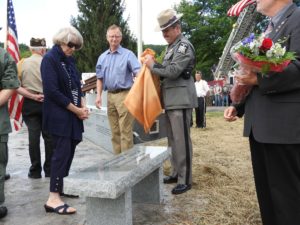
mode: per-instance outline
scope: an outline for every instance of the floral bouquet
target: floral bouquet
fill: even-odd
[[[289,64],[291,60],[295,59],[295,54],[291,52],[287,52],[285,47],[283,47],[280,45],[288,39],[280,40],[276,43],[273,42],[272,39],[268,38],[263,35],[257,36],[252,33],[250,36],[244,39],[231,48],[231,53],[232,57],[237,63],[238,67],[239,68],[235,70],[235,74],[244,74],[250,71],[256,72],[260,72],[263,76],[269,72],[281,72]],[[246,96],[251,92],[252,86],[250,85],[245,85],[235,82],[230,94],[233,103],[239,103],[244,100]]]

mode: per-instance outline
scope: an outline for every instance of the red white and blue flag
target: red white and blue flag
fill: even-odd
[[[239,16],[240,14],[243,10],[245,8],[251,4],[255,3],[257,1],[255,0],[242,0],[238,2],[234,5],[227,11],[227,15],[230,16]]]
[[[7,34],[6,45],[6,49],[14,59],[17,64],[20,59],[19,47],[18,42],[18,38],[15,19],[15,15],[12,0],[8,0],[7,3]],[[22,124],[22,114],[21,114],[24,97],[20,95],[15,92],[12,96],[8,104],[9,110],[10,118],[13,119],[13,126],[15,130],[19,130],[21,128]]]

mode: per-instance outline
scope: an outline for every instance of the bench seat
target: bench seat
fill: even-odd
[[[71,175],[64,179],[64,192],[70,194],[76,194],[86,198],[86,219],[88,225],[109,225],[132,225],[132,202],[149,203],[162,203],[162,181],[163,177],[162,165],[165,160],[169,158],[170,153],[170,149],[166,147],[154,146],[135,146],[130,150],[115,156],[104,162],[99,162],[99,164],[88,167]]]

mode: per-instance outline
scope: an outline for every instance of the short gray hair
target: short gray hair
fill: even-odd
[[[75,44],[79,45],[80,47],[81,48],[83,44],[83,38],[79,31],[74,27],[72,26],[68,26],[70,27],[65,27],[60,29],[53,37],[53,43],[58,45],[65,44],[69,44],[67,43],[72,42]]]
[[[109,31],[117,29],[119,30],[121,36],[122,36],[122,32],[121,27],[118,26],[114,24],[110,26],[109,26],[107,30],[107,34],[106,35],[108,36]]]

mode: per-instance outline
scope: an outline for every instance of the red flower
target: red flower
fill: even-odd
[[[264,38],[264,39],[261,46],[260,45],[260,50],[265,51],[269,50],[272,46],[273,44],[272,39],[268,38]]]

